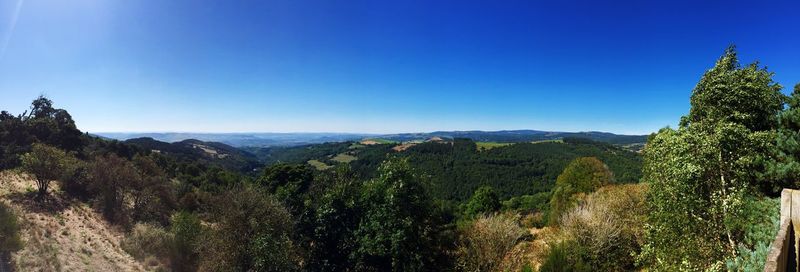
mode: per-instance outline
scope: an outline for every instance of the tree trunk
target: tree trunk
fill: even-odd
[[[45,197],[47,194],[48,187],[49,181],[43,180],[37,180],[38,190],[37,200],[42,201]]]

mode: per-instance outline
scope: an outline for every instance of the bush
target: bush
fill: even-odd
[[[553,245],[548,252],[539,269],[540,272],[572,272],[595,271],[588,265],[584,263],[580,256],[582,255],[583,249],[578,244],[573,241],[565,241]]]
[[[2,203],[0,203],[0,256],[6,253],[16,251],[22,248],[22,243],[19,234],[19,227],[16,215],[11,211],[9,207]]]
[[[481,215],[469,226],[462,232],[457,250],[458,254],[458,262],[459,268],[465,271],[495,271],[502,262],[504,257],[527,233],[518,223],[519,216],[514,214],[505,213],[494,215]]]
[[[147,223],[139,223],[134,226],[129,234],[121,241],[121,247],[132,256],[136,259],[142,261],[150,257],[154,257],[163,263],[167,263],[169,258],[169,250],[173,242],[173,235],[160,226]]]
[[[644,185],[607,186],[589,196],[584,203],[564,215],[561,219],[562,233],[566,239],[574,242],[582,249],[580,257],[583,262],[601,270],[610,271],[632,270],[636,268],[634,256],[638,255],[641,248],[645,209]]]
[[[214,204],[214,226],[209,239],[204,242],[201,254],[200,270],[205,271],[294,271],[299,267],[300,262],[296,246],[291,239],[294,225],[290,213],[281,202],[262,191],[245,186],[220,195]]]
[[[466,210],[465,212],[467,216],[472,217],[482,213],[496,212],[501,208],[501,204],[495,191],[491,186],[482,186],[475,191],[473,195],[469,201],[466,205]]]

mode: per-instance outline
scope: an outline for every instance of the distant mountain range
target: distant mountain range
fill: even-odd
[[[467,138],[480,142],[524,142],[562,139],[568,137],[583,138],[620,145],[641,144],[646,142],[647,135],[622,135],[604,132],[556,132],[532,130],[506,130],[502,131],[440,131],[425,133],[375,134],[343,133],[94,133],[102,137],[120,140],[125,140],[137,138],[151,138],[159,141],[172,143],[192,139],[209,142],[218,142],[237,147],[253,146],[258,147],[285,146],[293,146],[331,142],[355,141],[367,138],[376,138],[402,142],[409,141],[424,140],[436,137],[448,139],[457,138]]]

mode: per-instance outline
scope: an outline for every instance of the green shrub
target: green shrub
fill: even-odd
[[[469,201],[466,205],[466,210],[465,212],[467,216],[472,217],[476,216],[482,213],[488,213],[497,211],[501,208],[501,204],[495,191],[491,186],[482,186],[475,191],[473,195]]]
[[[744,241],[737,246],[737,256],[726,260],[726,266],[729,271],[753,271],[762,270],[765,264],[767,254],[769,253],[770,245],[778,231],[780,226],[780,198],[773,199],[767,198],[762,199],[752,198],[748,198],[745,202],[744,215],[744,220],[739,221],[745,231]]]
[[[0,255],[10,252],[13,252],[21,249],[22,245],[19,234],[19,227],[16,215],[11,211],[9,207],[2,203],[0,203]]]
[[[548,252],[542,264],[539,269],[540,272],[571,272],[596,271],[590,267],[590,266],[583,262],[582,257],[584,249],[579,246],[578,244],[572,241],[565,241],[553,245]]]
[[[199,219],[194,214],[187,212],[179,212],[172,216],[172,222],[170,231],[173,237],[172,251],[171,255],[170,262],[173,271],[195,271],[197,267],[198,255],[198,245],[199,239],[202,233],[202,226]]]

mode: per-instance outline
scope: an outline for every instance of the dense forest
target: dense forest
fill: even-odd
[[[735,50],[731,46],[703,76],[692,92],[690,112],[680,120],[678,128],[665,128],[650,136],[641,154],[613,144],[569,136],[557,141],[517,143],[480,148],[475,139],[457,138],[413,143],[378,143],[340,142],[291,147],[237,149],[223,144],[190,140],[167,144],[148,138],[119,141],[96,137],[79,131],[67,110],[58,108],[46,97],[35,98],[29,111],[16,115],[2,111],[0,121],[0,263],[14,262],[22,271],[32,264],[43,270],[61,270],[57,256],[40,262],[20,257],[30,248],[53,246],[31,243],[36,237],[69,236],[69,232],[39,234],[26,230],[36,223],[17,219],[30,212],[42,217],[63,218],[70,207],[88,207],[124,234],[119,246],[129,256],[152,270],[193,271],[616,271],[644,270],[661,271],[753,271],[763,268],[767,247],[777,231],[777,194],[781,188],[798,188],[799,171],[800,84],[786,97],[765,67],[739,64]]]

